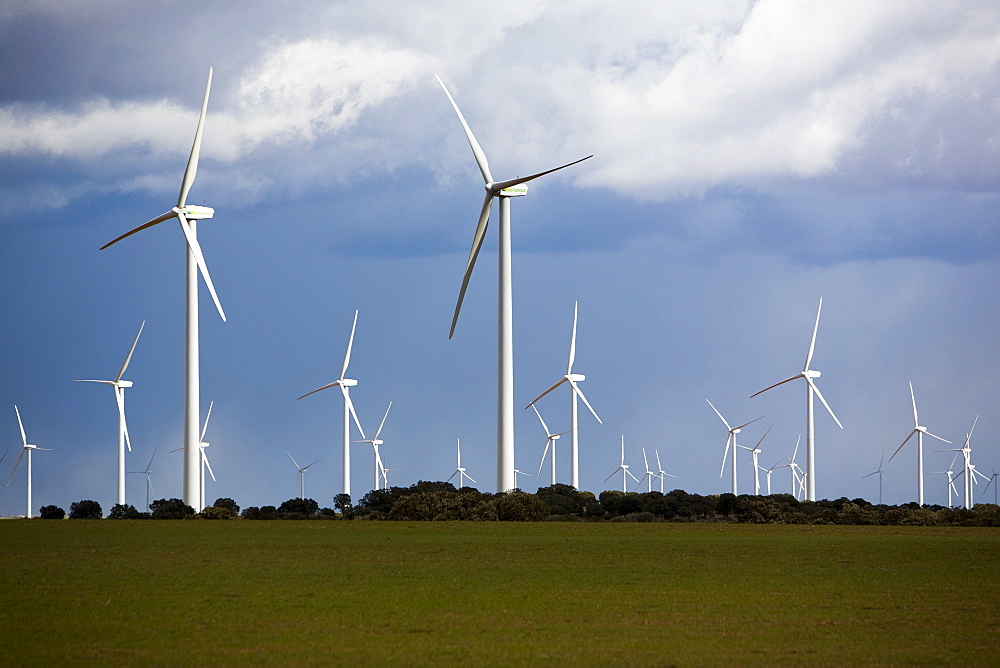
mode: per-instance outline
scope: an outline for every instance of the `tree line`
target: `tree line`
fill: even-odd
[[[150,504],[149,512],[141,512],[131,505],[114,505],[107,519],[336,520],[439,521],[613,521],[640,522],[725,522],[763,524],[799,524],[1000,526],[1000,506],[980,503],[973,510],[912,503],[897,506],[872,504],[861,498],[798,502],[790,493],[766,496],[722,494],[702,495],[676,490],[667,493],[604,491],[599,496],[562,484],[539,488],[534,494],[518,490],[495,494],[468,487],[456,488],[449,482],[420,481],[410,486],[370,491],[354,505],[349,495],[339,494],[332,498],[332,507],[322,507],[313,499],[290,498],[277,506],[252,506],[241,509],[233,499],[221,498],[199,513],[179,499],[160,499]],[[71,504],[69,519],[102,519],[102,506],[90,499]],[[43,519],[62,519],[67,515],[63,509],[52,505],[39,509]]]

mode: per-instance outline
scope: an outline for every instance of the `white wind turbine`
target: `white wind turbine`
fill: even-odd
[[[973,506],[971,483],[975,481],[975,475],[969,471],[975,470],[971,466],[971,437],[978,420],[979,415],[977,415],[970,430],[967,434],[962,448],[939,451],[937,452],[951,452],[962,453],[963,457],[963,469],[955,479],[956,481],[960,477],[964,477],[963,484],[963,490],[964,494],[963,507],[970,510]]]
[[[121,380],[129,364],[146,321],[143,321],[135,338],[132,346],[114,380],[78,380],[74,382],[90,382],[108,385],[113,388],[118,409],[118,437],[117,460],[118,464],[117,485],[117,505],[125,505],[126,501],[125,476],[125,447],[131,452],[131,444],[126,422],[124,402],[124,390],[133,386],[132,381]]]
[[[800,491],[802,487],[802,479],[799,474],[804,475],[804,473],[795,461],[797,455],[797,451],[801,440],[801,435],[799,435],[797,439],[795,448],[788,464],[774,467],[777,468],[790,468],[791,486],[791,495],[796,498],[800,497],[796,490],[796,483],[800,484]]]
[[[911,381],[909,384],[910,389],[914,420],[914,428],[889,459],[890,464],[892,460],[913,436],[915,433],[917,436],[917,470],[918,504],[924,506],[924,481],[923,458],[923,438],[924,434],[950,444],[951,442],[929,432],[925,426],[920,426],[912,383]]]
[[[629,469],[629,465],[625,464],[624,449],[624,437],[622,434],[621,441],[621,461],[620,466],[613,471],[608,477],[603,480],[606,482],[613,476],[620,471],[622,472],[623,482],[622,491],[623,493],[627,491],[627,476],[631,477],[638,483],[639,479],[635,477]]]
[[[661,484],[661,494],[664,493],[665,477],[668,476],[676,479],[678,477],[676,475],[670,474],[665,471],[662,466],[658,452],[658,450],[654,450],[656,456],[658,471],[658,476],[660,480]]]
[[[380,480],[385,478],[385,484],[387,489],[387,478],[382,460],[380,456],[379,447],[383,442],[379,437],[392,404],[391,400],[377,430],[372,438],[368,439],[351,441],[355,443],[367,443],[371,444],[373,448],[374,466],[374,478],[373,489],[378,490],[380,487]]]
[[[736,457],[737,449],[737,434],[745,427],[763,418],[762,416],[736,427],[731,427],[726,420],[710,400],[706,400],[726,427],[728,431],[726,446],[720,472],[720,478],[723,476],[725,464],[729,454],[731,444],[732,446],[732,491],[733,495],[737,495],[737,461]]]
[[[187,205],[186,200],[197,173],[204,124],[212,79],[211,67],[193,144],[183,178],[177,204],[170,210],[102,246],[102,250],[131,235],[170,219],[176,218],[186,239],[187,248],[186,300],[185,402],[184,419],[184,502],[191,507],[197,505],[199,497],[199,481],[198,432],[200,412],[200,396],[198,294],[198,282],[197,277],[199,270],[223,321],[226,317],[219,300],[196,235],[196,221],[213,217],[214,209],[205,206]]]
[[[499,241],[498,340],[498,403],[497,454],[498,458],[497,491],[501,492],[514,488],[514,436],[512,309],[510,210],[510,198],[527,194],[526,182],[583,161],[591,156],[533,175],[497,182],[491,175],[486,156],[472,132],[458,106],[440,77],[436,77],[459,118],[485,183],[486,193],[463,278],[448,338],[453,336],[470,278],[485,237],[493,199],[499,196]]]
[[[199,453],[198,485],[199,489],[197,505],[192,507],[199,513],[206,507],[205,494],[205,474],[206,468],[214,483],[216,478],[210,464],[205,449],[211,444],[204,441],[210,416],[215,402],[211,401],[204,424],[200,434],[198,447]],[[184,448],[179,448],[170,452],[184,451]]]
[[[579,488],[578,426],[578,398],[581,399],[599,423],[603,424],[599,417],[584,395],[578,384],[586,379],[586,375],[573,373],[572,369],[575,359],[578,306],[578,302],[574,302],[574,319],[566,374],[556,383],[536,398],[527,407],[532,406],[543,397],[557,388],[564,383],[568,383],[570,388],[571,442],[571,476],[572,486],[577,489]]]
[[[948,508],[952,508],[952,492],[954,492],[956,499],[959,495],[954,483],[955,478],[953,476],[954,472],[953,468],[958,456],[957,451],[949,465],[947,470],[935,472],[935,473],[947,475],[948,482],[947,489],[947,497],[948,499],[947,504]]]
[[[807,486],[806,499],[810,501],[816,501],[815,482],[814,420],[814,395],[818,397],[839,427],[844,428],[828,404],[814,381],[821,376],[821,371],[809,369],[813,356],[822,304],[822,298],[820,298],[818,310],[811,341],[804,366],[802,372],[765,388],[751,396],[751,398],[785,383],[801,378],[805,380],[807,384],[807,464],[805,476]]]
[[[304,490],[304,477],[306,470],[319,461],[319,459],[303,467],[299,465],[295,459],[286,451],[296,468],[298,473],[298,477],[297,481],[300,488],[300,499],[305,499]]]
[[[151,481],[151,472],[152,474],[151,466],[156,453],[158,449],[158,446],[154,451],[144,471],[139,471],[127,472],[127,474],[145,474],[147,483],[146,490],[146,510],[148,510],[150,506],[150,498],[153,493],[153,489]]]
[[[650,469],[646,453],[644,447],[642,449],[645,469],[645,474],[638,484],[636,490],[640,487],[643,480],[647,480],[647,493],[652,492],[652,481],[654,477],[659,477],[659,473]],[[662,494],[662,487],[661,492]]]
[[[998,505],[997,498],[998,500],[997,490],[997,486],[995,482],[997,478],[1000,474],[992,466],[991,469],[992,474],[989,478],[989,481],[984,489],[983,496],[985,496],[988,491],[989,487],[992,485],[994,489],[994,505]]]
[[[776,468],[781,468],[777,465],[781,462],[780,458],[771,468],[764,468],[762,466],[760,470],[764,471],[766,475],[766,479],[767,495],[770,496],[772,492],[771,491],[771,475]]]
[[[461,456],[460,439],[457,439],[457,468],[445,482],[450,482],[457,474],[459,477],[459,483],[458,488],[461,489],[464,485],[464,478],[467,478],[475,483],[475,479],[467,473],[465,468],[461,465]]]
[[[32,516],[32,450],[43,450],[50,451],[50,448],[42,448],[27,442],[26,436],[17,406],[15,404],[15,410],[17,417],[22,438],[22,449],[9,478],[7,482],[8,487],[23,457],[27,452],[26,471],[26,511],[25,516],[30,519]]]
[[[547,440],[536,476],[540,481],[540,475],[545,459],[549,452],[551,445],[551,485],[556,485],[556,443],[560,437],[568,432],[563,432],[554,434],[550,432],[548,427],[538,411],[537,407],[531,405],[536,413],[547,436]]]
[[[358,385],[358,380],[346,378],[347,369],[349,364],[358,315],[358,311],[356,310],[348,345],[338,379],[299,397],[300,400],[305,397],[335,386],[339,387],[342,393],[344,405],[343,412],[343,471],[342,486],[344,494],[350,495],[351,484],[350,471],[350,420],[352,416],[357,428],[363,439],[367,439],[362,428],[349,393],[349,388]]]
[[[879,475],[879,505],[882,505],[882,485],[883,477],[884,473],[883,466],[885,462],[884,453],[885,455],[885,449],[883,449],[882,456],[880,462],[879,468],[875,471],[868,474],[862,476],[862,479],[875,475]]]
[[[515,480],[515,488],[520,489],[522,489],[518,486],[517,481],[517,475],[524,475],[529,477],[533,477],[529,473],[523,472],[518,469],[514,468]]]
[[[753,448],[741,445],[737,446],[749,451],[751,453],[754,472],[754,495],[759,495],[759,471],[761,468],[759,465],[759,455],[762,451],[760,447],[761,444],[766,437],[773,426],[773,423]]]

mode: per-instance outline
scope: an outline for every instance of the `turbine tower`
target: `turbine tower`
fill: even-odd
[[[17,460],[7,483],[9,485],[23,457],[27,452],[26,469],[26,511],[25,516],[30,519],[32,516],[32,450],[52,450],[49,448],[42,448],[27,442],[26,436],[17,406],[15,404],[15,410],[17,417],[22,438],[22,450]]]
[[[121,380],[129,364],[146,321],[143,321],[135,338],[132,346],[114,380],[78,380],[74,382],[93,382],[111,386],[114,391],[118,409],[118,437],[117,460],[118,464],[117,485],[117,504],[124,506],[126,502],[125,475],[125,449],[127,445],[129,452],[132,450],[126,421],[124,403],[124,390],[133,386],[132,381]]]
[[[486,193],[460,289],[448,339],[453,336],[470,278],[485,237],[493,198],[499,197],[499,220],[498,361],[497,492],[505,492],[515,487],[514,456],[513,351],[510,212],[510,198],[527,194],[526,182],[583,161],[591,156],[533,175],[497,182],[491,175],[486,156],[472,132],[458,106],[440,77],[436,77],[458,116],[485,182]]]
[[[805,380],[807,384],[806,390],[807,396],[807,465],[805,475],[807,488],[805,500],[816,501],[815,482],[814,423],[814,395],[818,397],[839,427],[844,428],[828,404],[814,381],[821,376],[821,372],[809,368],[813,356],[822,304],[822,299],[820,297],[814,329],[803,370],[798,374],[767,387],[750,396],[752,398],[782,384],[801,378]]]
[[[350,462],[350,422],[352,417],[357,428],[363,439],[367,439],[362,428],[349,393],[349,388],[357,385],[359,381],[345,377],[349,365],[358,315],[358,311],[356,310],[348,345],[338,379],[299,397],[301,399],[331,387],[338,386],[342,393],[344,405],[343,412],[343,451],[342,455],[343,467],[342,489],[344,494],[350,495],[351,491]]]
[[[923,435],[926,434],[943,442],[951,444],[951,442],[929,432],[925,426],[920,426],[912,383],[911,381],[909,384],[910,389],[914,420],[914,428],[889,459],[890,464],[892,460],[913,436],[915,433],[917,436],[917,475],[918,497],[918,505],[924,506],[924,480],[923,457]]]
[[[720,478],[723,476],[725,464],[728,457],[731,443],[733,452],[731,469],[732,477],[732,493],[734,496],[738,494],[737,473],[737,435],[745,427],[763,418],[762,416],[736,427],[731,427],[728,422],[711,402],[706,397],[706,400],[721,420],[729,432],[727,438],[726,447],[720,470]]]
[[[555,384],[533,400],[525,409],[529,406],[533,406],[540,399],[557,388],[563,383],[568,383],[570,388],[571,442],[571,477],[572,485],[575,489],[579,489],[578,424],[578,398],[582,400],[598,422],[603,423],[584,395],[578,384],[586,379],[586,375],[573,373],[572,369],[575,358],[577,325],[578,303],[575,301],[573,326],[566,374]],[[553,476],[553,485],[555,481]]]
[[[204,124],[212,80],[212,69],[210,68],[200,116],[176,206],[170,210],[102,246],[102,250],[133,234],[173,218],[177,219],[187,242],[186,307],[185,398],[184,419],[184,466],[183,471],[184,503],[193,507],[199,503],[199,472],[200,462],[198,442],[200,410],[200,387],[198,319],[198,277],[199,270],[223,321],[226,317],[218,297],[196,235],[196,220],[213,218],[214,209],[205,206],[187,205],[186,200],[197,173]]]

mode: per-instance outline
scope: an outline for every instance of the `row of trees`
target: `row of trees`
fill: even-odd
[[[422,481],[410,486],[369,491],[355,506],[349,495],[341,494],[333,498],[333,508],[322,507],[313,499],[290,499],[277,506],[248,507],[242,510],[231,498],[221,498],[198,514],[179,499],[161,499],[153,502],[145,514],[130,505],[115,505],[107,517],[115,519],[308,519],[312,520],[355,519],[415,521],[454,520],[489,521],[553,521],[718,522],[804,524],[1000,526],[1000,506],[979,503],[973,510],[909,504],[898,506],[874,505],[861,498],[801,502],[788,494],[761,496],[724,494],[703,496],[676,489],[666,494],[604,491],[599,496],[561,484],[540,488],[533,495],[519,490],[500,494],[485,493],[469,487],[457,489],[450,483]],[[92,500],[72,503],[69,516],[73,519],[101,519],[101,506]],[[41,507],[42,518],[61,519],[66,513],[56,506]]]

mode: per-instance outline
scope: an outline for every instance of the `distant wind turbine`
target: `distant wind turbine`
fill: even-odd
[[[920,426],[912,383],[911,381],[909,384],[913,410],[914,424],[914,428],[889,459],[890,464],[893,459],[913,436],[915,433],[917,436],[917,475],[918,497],[918,505],[924,506],[924,476],[923,453],[923,438],[924,434],[930,436],[946,443],[950,444],[952,442],[928,432],[926,427]]]
[[[449,482],[457,475],[459,476],[459,483],[458,488],[461,489],[464,485],[464,478],[467,478],[473,482],[476,482],[474,478],[466,472],[466,468],[461,465],[461,456],[460,439],[457,439],[457,465],[456,469],[446,481]]]
[[[623,481],[622,490],[623,493],[627,491],[627,476],[632,477],[638,484],[639,480],[629,469],[629,465],[625,464],[624,449],[624,437],[622,434],[621,441],[621,461],[620,466],[613,471],[604,480],[605,483],[613,476],[620,471],[622,472],[622,477]]]
[[[736,427],[731,427],[726,420],[710,400],[706,399],[710,406],[724,424],[728,431],[726,446],[720,472],[720,478],[723,476],[725,464],[730,450],[730,445],[732,445],[732,491],[733,495],[738,495],[737,474],[737,436],[743,428],[763,418],[762,416]]]
[[[392,402],[390,401],[382,420],[374,436],[368,439],[352,441],[356,443],[367,443],[371,444],[373,448],[374,470],[374,478],[373,489],[378,490],[381,486],[380,480],[385,479],[385,485],[387,489],[387,479],[384,466],[380,456],[379,447],[383,442],[379,437],[389,412],[391,408]]]
[[[210,68],[203,102],[193,144],[183,178],[177,204],[170,210],[102,246],[102,250],[133,234],[173,218],[177,219],[187,242],[185,392],[184,427],[184,474],[183,478],[184,502],[193,507],[199,503],[199,454],[198,441],[200,410],[200,383],[198,333],[198,276],[199,270],[223,321],[226,317],[218,297],[196,235],[196,220],[213,218],[215,209],[205,206],[187,205],[186,200],[197,173],[203,130],[212,80],[212,69]]]
[[[795,448],[788,464],[775,467],[778,468],[790,468],[791,482],[791,495],[796,498],[800,497],[796,490],[796,486],[797,482],[802,488],[802,481],[799,474],[804,475],[804,473],[796,462],[797,451],[801,440],[801,435],[799,435],[797,439]]]
[[[785,383],[801,378],[807,382],[807,464],[805,476],[807,486],[806,499],[810,501],[816,501],[815,482],[814,421],[814,396],[818,397],[839,427],[844,428],[828,404],[814,381],[821,376],[821,372],[809,368],[814,352],[822,304],[822,297],[820,300],[811,341],[804,366],[802,372],[765,388],[752,395],[751,398]]]
[[[504,492],[514,487],[514,439],[512,302],[511,269],[510,198],[527,194],[526,182],[583,161],[591,156],[533,175],[497,182],[491,174],[486,156],[454,99],[440,77],[436,77],[460,120],[485,183],[486,193],[460,289],[448,339],[453,336],[471,275],[485,237],[493,199],[499,196],[499,246],[498,343],[498,455],[497,492]]]
[[[152,455],[144,471],[137,471],[127,472],[127,474],[145,474],[147,482],[146,491],[146,510],[150,509],[150,498],[153,493],[153,487],[151,481],[151,472],[152,474],[151,466],[158,448],[158,445],[154,450]]]
[[[776,463],[769,468],[765,468],[761,467],[760,470],[764,471],[766,475],[766,479],[767,495],[769,496],[772,494],[771,489],[771,475],[776,468],[779,468],[778,464],[782,461],[779,459]]]
[[[550,460],[551,466],[551,485],[557,484],[556,475],[556,444],[559,438],[567,432],[562,432],[554,434],[550,432],[548,427],[538,410],[533,404],[531,406],[534,410],[547,436],[547,440],[536,476],[540,481],[540,474],[547,455],[550,451],[551,445],[551,456]]]
[[[49,448],[42,448],[27,442],[25,431],[19,413],[18,406],[14,405],[22,438],[22,449],[9,478],[7,482],[8,487],[23,457],[27,452],[26,469],[26,511],[25,516],[30,519],[32,516],[32,450],[52,450]]]
[[[862,479],[875,475],[879,475],[879,505],[882,505],[882,484],[884,472],[883,467],[885,460],[884,456],[885,452],[883,448],[882,456],[880,462],[879,468],[875,471],[868,474],[862,476]]]
[[[578,306],[578,302],[574,302],[574,319],[566,374],[561,379],[527,405],[533,408],[535,403],[564,383],[568,383],[570,388],[571,442],[571,481],[574,488],[579,489],[578,424],[578,398],[582,400],[598,422],[603,423],[577,384],[587,379],[584,374],[574,374],[572,368],[575,360]]]
[[[108,385],[113,388],[118,409],[118,435],[117,460],[118,464],[117,483],[117,504],[125,506],[126,501],[125,472],[125,447],[131,452],[131,444],[126,421],[124,399],[124,390],[133,386],[132,381],[121,380],[129,364],[146,321],[143,321],[135,338],[131,348],[119,370],[114,380],[79,380],[74,382],[90,382]]]
[[[963,477],[963,490],[964,494],[963,507],[970,510],[973,506],[972,491],[971,485],[975,480],[971,463],[971,438],[979,416],[977,415],[970,430],[967,434],[962,448],[939,451],[937,452],[952,452],[961,453],[963,457],[963,471],[954,478]]]
[[[658,476],[660,480],[661,486],[661,493],[664,493],[665,485],[665,477],[669,476],[673,478],[677,478],[677,476],[668,473],[663,469],[658,452],[658,450],[654,450],[656,456],[658,471]]]
[[[204,441],[207,428],[214,404],[214,400],[210,404],[200,435],[198,447],[199,453],[199,462],[198,479],[199,493],[197,503],[193,508],[200,513],[207,506],[205,496],[205,474],[206,468],[213,481],[216,482],[216,478],[212,469],[205,450],[211,444]],[[184,451],[184,448],[179,448],[170,452]]]
[[[992,485],[994,489],[994,505],[998,505],[997,501],[998,497],[997,492],[997,486],[998,485],[994,484],[997,478],[1000,474],[992,466],[991,469],[992,474],[989,478],[989,481],[983,492],[984,497],[988,491],[989,487]]]
[[[644,460],[645,473],[644,477],[640,479],[636,489],[637,492],[643,480],[647,481],[647,493],[652,492],[652,481],[654,477],[658,477],[658,472],[650,470],[648,459],[644,447],[642,447],[643,458]]]
[[[956,452],[951,463],[949,465],[947,470],[935,472],[937,474],[943,474],[947,475],[947,504],[948,508],[952,508],[952,491],[957,499],[959,495],[954,483],[955,478],[953,477],[954,471],[954,465],[959,453]]]
[[[350,495],[351,486],[350,469],[350,422],[351,416],[363,440],[367,438],[364,433],[350,397],[349,388],[358,385],[358,380],[346,378],[346,374],[350,360],[353,341],[359,312],[356,310],[349,341],[339,377],[334,381],[301,396],[297,399],[303,398],[332,387],[338,386],[342,393],[344,406],[343,411],[343,471],[342,486],[344,494]]]
[[[303,467],[299,465],[295,459],[286,450],[286,453],[290,458],[295,466],[298,473],[297,481],[300,489],[300,499],[305,499],[304,490],[304,477],[306,470],[319,461],[319,459]]]
[[[524,475],[530,477],[534,477],[528,473],[521,471],[518,469],[514,469],[515,477],[515,488],[520,489],[521,489],[518,484],[516,480],[517,480],[517,475]]]
[[[773,426],[773,423],[753,448],[741,445],[737,446],[749,451],[752,456],[752,461],[754,473],[754,495],[759,495],[759,490],[760,486],[759,481],[759,471],[761,467],[759,465],[759,455],[762,451],[760,447],[761,444],[766,437]]]

